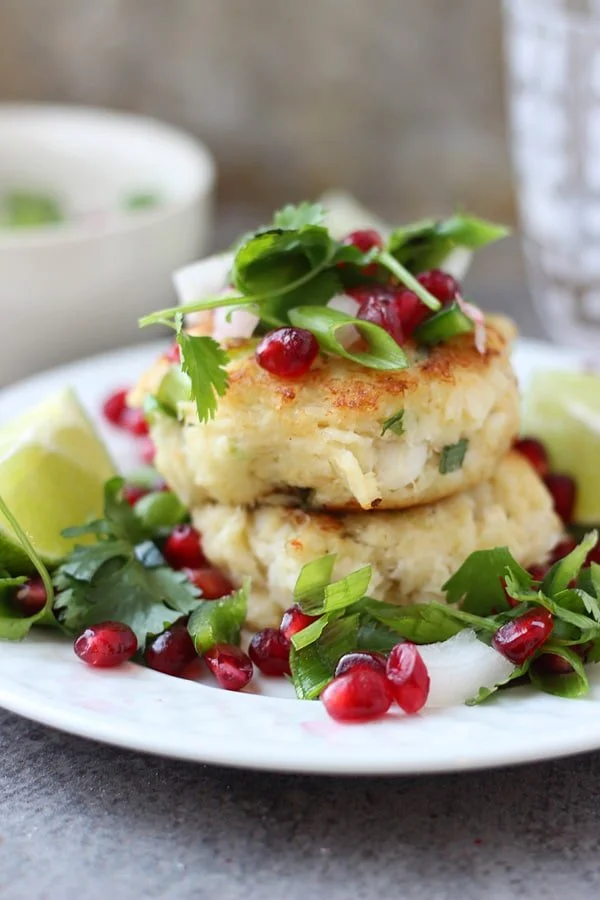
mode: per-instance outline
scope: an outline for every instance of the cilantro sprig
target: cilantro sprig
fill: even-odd
[[[108,620],[118,621],[129,625],[136,634],[139,646],[143,647],[148,637],[158,633],[183,616],[190,614],[197,606],[200,593],[184,574],[168,567],[153,538],[153,531],[122,497],[123,478],[113,478],[105,484],[104,518],[81,527],[69,529],[69,536],[94,537],[95,543],[78,545],[61,564],[54,574],[53,582],[56,593],[53,609],[59,623],[69,634],[77,634],[89,625]]]
[[[413,291],[432,312],[438,312],[442,305],[415,277],[424,269],[439,265],[457,246],[472,249],[483,246],[506,235],[506,228],[461,213],[441,221],[429,220],[395,230],[385,247],[364,252],[333,237],[325,225],[325,211],[320,204],[303,203],[297,206],[289,205],[275,213],[272,223],[244,236],[235,248],[230,276],[231,291],[216,297],[199,298],[197,302],[161,310],[140,320],[141,328],[159,323],[174,328],[178,335],[184,373],[189,375],[200,421],[209,421],[216,413],[218,398],[227,391],[229,355],[211,338],[186,336],[181,330],[181,317],[186,314],[217,308],[248,307],[259,316],[258,331],[291,325],[305,328],[315,335],[323,352],[348,358],[368,368],[395,370],[407,366],[406,355],[379,325],[355,320],[326,306],[329,300],[349,287],[365,281],[365,267],[376,268],[375,282],[393,279]],[[472,329],[474,325],[463,312],[453,310],[424,334],[424,342],[432,343]],[[346,324],[353,324],[367,343],[369,349],[352,353],[337,339],[337,331]]]

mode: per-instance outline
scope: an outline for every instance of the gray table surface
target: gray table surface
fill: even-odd
[[[5,900],[98,900],[142,897],[210,900],[306,900],[358,900],[384,897],[423,900],[470,900],[516,898],[585,899],[597,895],[600,882],[600,752],[560,761],[496,771],[436,777],[351,779],[263,774],[189,764],[130,753],[59,733],[0,711],[0,899]],[[490,304],[514,313],[526,333],[535,334],[539,327],[521,292],[512,290],[503,296],[490,290]]]

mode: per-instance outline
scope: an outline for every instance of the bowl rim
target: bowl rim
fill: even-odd
[[[0,229],[0,251],[28,250],[56,245],[92,243],[117,235],[139,232],[176,217],[202,199],[209,200],[216,181],[216,165],[214,157],[204,142],[189,133],[153,116],[104,107],[79,104],[0,102],[0,126],[5,117],[52,116],[85,116],[109,123],[147,127],[178,143],[196,165],[196,182],[185,199],[175,199],[162,206],[138,211],[135,216],[123,216],[89,230],[89,225],[65,222],[58,227],[53,225],[41,226],[21,232]]]

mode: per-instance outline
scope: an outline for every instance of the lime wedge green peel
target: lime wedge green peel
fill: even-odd
[[[552,470],[570,475],[576,482],[578,490],[574,521],[583,525],[596,525],[600,523],[600,376],[592,374],[554,371],[541,371],[535,374],[525,395],[522,428],[523,433],[539,438],[547,448]]]
[[[24,532],[28,541],[45,566],[51,568],[72,549],[75,540],[62,537],[61,532],[68,527],[85,523],[102,515],[104,482],[115,474],[115,466],[72,390],[64,390],[0,428],[0,496],[3,502],[0,508],[0,567],[15,575],[32,573],[35,568],[28,548],[24,547],[19,532]]]

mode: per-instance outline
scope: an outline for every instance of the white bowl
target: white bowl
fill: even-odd
[[[0,104],[0,193],[17,187],[57,195],[68,219],[57,225],[17,230],[0,229],[0,385],[35,371],[76,357],[156,335],[156,331],[139,332],[137,318],[176,300],[170,283],[173,270],[198,257],[208,243],[212,221],[212,193],[215,177],[215,166],[207,149],[193,138],[155,120],[105,110],[65,106]],[[121,208],[124,195],[135,191],[156,193],[161,202],[150,208],[129,213]]]

